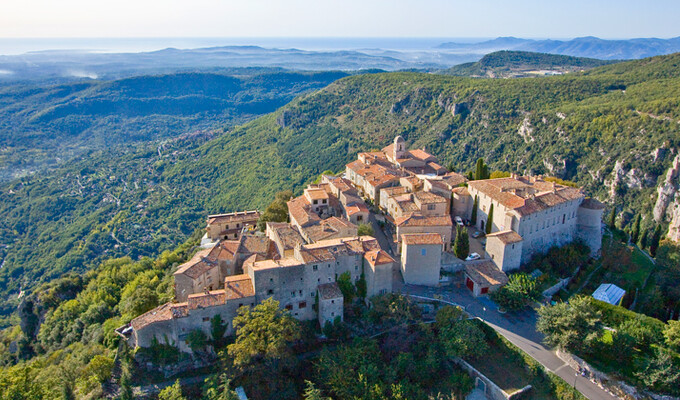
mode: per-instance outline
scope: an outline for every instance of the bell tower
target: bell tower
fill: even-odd
[[[393,147],[393,155],[392,155],[395,161],[399,159],[403,158],[404,153],[406,152],[405,147],[405,143],[404,139],[400,136],[396,136],[394,140]]]

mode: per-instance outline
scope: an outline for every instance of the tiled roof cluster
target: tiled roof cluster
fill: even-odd
[[[343,298],[343,295],[336,281],[331,283],[327,283],[319,285],[318,288],[319,298],[322,300],[327,300],[334,299]]]
[[[254,296],[255,292],[251,278],[245,274],[236,275],[225,278],[225,285],[224,289],[225,295],[227,300],[240,299]]]
[[[401,217],[395,219],[395,224],[398,226],[452,226],[453,224],[450,216],[425,216],[414,214]]]
[[[545,181],[538,177],[512,177],[468,182],[469,186],[490,197],[507,208],[514,210],[523,216],[548,209],[562,203],[585,197],[580,189]]]

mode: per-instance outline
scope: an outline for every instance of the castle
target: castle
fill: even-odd
[[[453,216],[470,220],[476,207],[475,229],[488,230],[484,261],[464,264],[466,283],[474,295],[485,294],[508,282],[505,272],[516,269],[534,254],[579,238],[589,245],[593,254],[598,253],[601,245],[602,204],[585,196],[580,189],[554,183],[539,177],[511,177],[468,182],[464,176],[447,170],[437,163],[437,159],[423,149],[407,150],[404,139],[397,135],[392,144],[379,151],[359,153],[356,161],[347,164],[344,177],[323,176],[320,183],[309,185],[301,195],[288,201],[289,222],[267,222],[264,233],[254,230],[260,215],[257,211],[209,215],[201,250],[175,271],[175,299],[133,319],[130,324],[117,330],[132,346],[148,347],[155,341],[176,344],[182,351],[188,351],[187,335],[198,328],[210,336],[211,319],[219,314],[227,324],[227,334],[235,332],[232,322],[240,306],[253,306],[270,297],[276,300],[296,318],[303,320],[317,319],[321,325],[343,318],[343,297],[336,280],[344,273],[355,283],[364,279],[369,297],[393,291],[393,272],[399,271],[405,283],[438,286],[443,252],[450,250],[454,231]],[[371,223],[373,216],[364,198],[381,211],[393,234],[383,249],[375,237],[358,236],[358,224]]]

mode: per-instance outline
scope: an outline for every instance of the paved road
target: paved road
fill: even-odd
[[[436,295],[443,300],[463,305],[468,313],[483,320],[512,343],[527,353],[549,370],[562,378],[570,385],[575,385],[576,389],[589,399],[594,400],[612,400],[616,397],[580,375],[556,355],[554,351],[545,347],[542,343],[543,335],[535,330],[535,324],[537,316],[535,310],[528,310],[520,313],[504,314],[499,313],[495,304],[486,298],[474,298],[462,284],[440,288],[433,288],[411,285],[404,285],[400,288],[402,293],[432,298]]]

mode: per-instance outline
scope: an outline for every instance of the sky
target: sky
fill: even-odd
[[[508,36],[563,39],[584,36],[607,38],[656,37],[665,38],[680,36],[680,0],[578,0],[574,1],[522,0],[239,0],[0,0],[0,38],[93,37],[337,37],[485,37]]]

